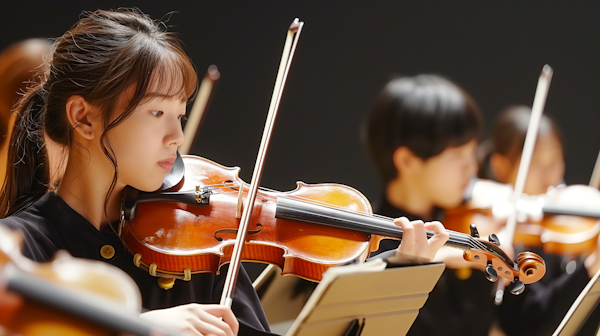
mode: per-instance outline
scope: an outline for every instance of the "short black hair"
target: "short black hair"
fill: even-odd
[[[386,183],[397,177],[398,173],[393,161],[393,154],[397,148],[405,146],[421,159],[426,160],[439,154],[447,148],[459,146],[479,137],[482,129],[482,117],[479,107],[471,96],[456,84],[438,75],[422,74],[412,77],[397,77],[387,83],[377,98],[363,125],[362,134],[363,140],[379,172]]]

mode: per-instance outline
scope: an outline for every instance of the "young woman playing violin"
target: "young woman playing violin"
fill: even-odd
[[[482,144],[483,159],[479,172],[480,177],[512,185],[514,187],[529,121],[531,114],[531,108],[524,106],[513,106],[503,111],[498,117],[494,124],[492,136],[488,143]],[[556,123],[546,115],[542,115],[539,131],[526,182],[524,192],[529,195],[545,194],[550,187],[555,187],[563,182],[565,167],[563,151],[563,139]]]
[[[587,284],[592,276],[600,269],[600,260],[595,252],[590,255],[577,258],[572,256],[553,253],[546,253],[540,248],[536,249],[529,246],[523,246],[527,249],[532,249],[546,260],[546,275],[537,283],[529,287],[526,293],[519,297],[504,296],[503,302],[498,308],[498,316],[501,327],[509,335],[551,335],[557,327],[579,294]],[[491,179],[514,186],[532,109],[526,106],[513,106],[503,111],[498,117],[494,125],[491,140],[483,147],[488,151],[480,170],[480,177]],[[564,174],[563,139],[556,123],[544,114],[541,120],[537,139],[525,185],[524,192],[530,195],[544,195],[551,189],[562,183]],[[550,193],[559,194],[564,191],[559,188]],[[598,317],[595,317],[596,325],[593,331],[595,335]],[[573,194],[564,197],[578,196]],[[514,244],[519,245],[518,241]]]
[[[412,219],[443,220],[444,210],[455,207],[461,204],[470,180],[477,172],[477,163],[475,153],[482,126],[482,116],[476,103],[464,90],[445,78],[435,75],[420,75],[412,77],[400,77],[387,82],[364,123],[363,138],[377,169],[385,184],[384,196],[375,213],[392,217],[403,216]],[[458,256],[450,255],[445,259],[447,268],[409,331],[409,335],[487,335],[493,318],[492,286],[478,270],[472,275],[463,275],[465,267],[471,267]],[[380,251],[396,248],[399,241],[385,240],[381,243]]]
[[[0,223],[23,231],[25,236],[24,255],[39,261],[48,261],[58,249],[65,249],[74,256],[105,261],[124,270],[135,280],[142,294],[144,308],[151,310],[141,317],[198,335],[269,335],[269,328],[257,296],[247,275],[242,271],[238,280],[232,309],[212,304],[218,301],[227,269],[222,269],[220,275],[205,273],[193,275],[192,281],[181,283],[166,292],[158,286],[156,279],[133,264],[133,257],[123,245],[117,234],[113,223],[119,219],[123,189],[128,185],[143,191],[153,191],[159,188],[175,161],[177,147],[184,141],[180,121],[185,115],[187,101],[196,89],[196,73],[176,38],[161,26],[137,10],[98,11],[84,15],[76,25],[56,41],[49,71],[41,83],[30,89],[19,105],[20,120],[11,139],[8,170],[1,197],[0,208],[5,218]],[[404,229],[404,240],[397,252],[431,259],[449,237],[440,223],[410,222],[403,218],[395,222]],[[69,149],[64,176],[56,192],[48,192],[50,174],[43,132],[51,139]],[[425,228],[436,231],[435,236],[427,241]]]

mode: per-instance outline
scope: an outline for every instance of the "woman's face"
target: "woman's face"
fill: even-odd
[[[118,184],[123,185],[128,185],[143,191],[155,191],[161,186],[165,175],[170,172],[175,159],[177,148],[184,140],[181,124],[181,119],[186,113],[186,102],[175,96],[167,96],[160,92],[154,91],[147,95],[145,99],[135,109],[130,116],[109,132],[107,137],[115,153],[118,167]],[[131,98],[133,90],[123,95],[119,100],[115,112],[124,111]]]
[[[538,137],[531,161],[524,190],[525,194],[534,195],[546,193],[549,187],[553,187],[559,184],[564,178],[565,165],[563,155],[563,148],[557,136],[552,132]],[[503,178],[501,173],[497,176],[500,182],[512,184],[514,186],[516,182],[520,162],[520,158],[512,161],[506,159],[498,161],[500,165],[503,160],[509,168],[505,170],[509,173]],[[498,168],[491,167],[495,173]]]

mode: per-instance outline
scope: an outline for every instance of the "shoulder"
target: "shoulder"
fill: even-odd
[[[36,261],[44,262],[50,260],[54,254],[58,249],[55,242],[55,234],[51,221],[42,214],[34,204],[20,213],[0,220],[0,224],[12,230],[18,231],[23,235],[22,253],[27,257]]]

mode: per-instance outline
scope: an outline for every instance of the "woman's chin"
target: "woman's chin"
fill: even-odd
[[[148,183],[151,181],[143,181],[143,183],[139,183],[135,185],[130,185],[134,188],[144,192],[152,192],[156,191],[162,186],[163,182],[163,180],[159,180],[161,181],[152,181],[152,183]]]

